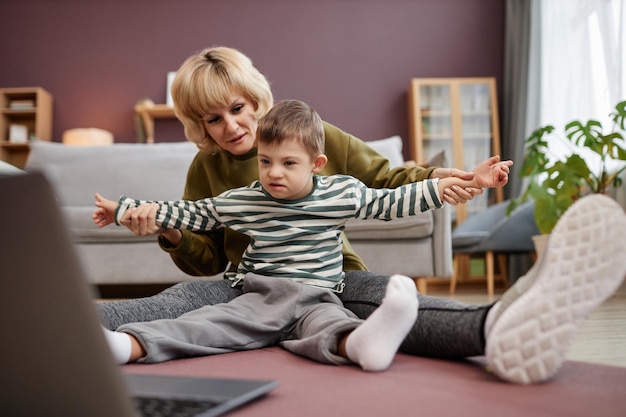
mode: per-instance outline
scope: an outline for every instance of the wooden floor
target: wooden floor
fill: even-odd
[[[594,311],[582,326],[568,355],[569,360],[579,361],[617,366],[626,368],[626,280],[617,292]],[[458,287],[455,296],[451,297],[462,302],[475,303],[486,303],[490,301],[486,293],[486,287],[482,288],[473,285]],[[447,286],[428,288],[428,295],[450,297]],[[503,290],[496,288],[496,300]]]

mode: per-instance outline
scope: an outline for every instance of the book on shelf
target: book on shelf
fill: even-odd
[[[35,100],[31,99],[16,99],[10,101],[9,106],[10,109],[19,110],[27,110],[34,109],[35,107]]]

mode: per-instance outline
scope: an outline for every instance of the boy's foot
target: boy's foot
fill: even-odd
[[[626,213],[612,198],[595,194],[580,199],[562,216],[551,234],[544,253],[526,276],[519,279],[495,306],[494,314],[486,331],[486,357],[490,368],[499,377],[512,383],[527,384],[546,381],[556,373],[565,360],[566,354],[580,326],[592,311],[616,291],[626,275]]]
[[[131,356],[131,340],[128,334],[119,332],[112,331],[102,327],[105,337],[116,364],[121,365],[128,363]]]
[[[347,339],[346,350],[348,358],[362,367],[366,371],[383,371],[389,367],[400,345],[416,322],[418,306],[417,292],[414,281],[406,276],[392,275],[389,280],[384,298],[380,306],[359,326],[351,332]]]

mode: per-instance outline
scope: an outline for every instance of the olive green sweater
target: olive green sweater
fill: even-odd
[[[395,168],[390,171],[388,161],[357,138],[344,132],[330,124],[324,122],[325,136],[325,153],[328,157],[328,164],[318,175],[326,175],[342,174],[354,176],[368,186],[374,188],[394,188],[404,184],[427,179],[434,168]],[[158,238],[160,246],[169,253],[177,266],[186,273],[196,276],[211,276],[227,270],[235,271],[245,249],[250,242],[248,237],[228,229],[220,229],[216,231],[198,233],[183,230],[183,239],[177,246],[173,246],[163,237]],[[197,200],[218,195],[227,190],[248,185],[258,178],[256,148],[244,155],[236,156],[226,152],[219,152],[213,155],[202,151],[197,154],[189,168],[183,200]],[[344,236],[343,240],[344,270],[368,270]]]

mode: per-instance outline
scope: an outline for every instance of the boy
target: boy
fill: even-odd
[[[357,363],[366,371],[382,371],[388,367],[417,316],[417,299],[414,285],[410,278],[397,275],[391,278],[382,304],[365,322],[343,307],[335,293],[343,290],[343,277],[340,233],[349,218],[389,220],[441,207],[444,188],[454,185],[479,188],[503,186],[507,183],[510,161],[480,167],[471,181],[454,178],[434,179],[390,189],[371,189],[352,177],[340,175],[325,177],[317,176],[328,160],[324,153],[324,132],[320,116],[304,103],[292,100],[278,102],[260,121],[257,129],[259,180],[245,187],[228,191],[217,197],[193,202],[184,201],[152,203],[156,227],[175,228],[199,231],[226,226],[252,238],[232,279],[236,285],[243,281],[243,294],[227,304],[204,307],[175,319],[123,325],[114,332],[106,332],[119,363],[131,361],[156,362],[186,356],[206,355],[278,344],[295,353],[321,362],[334,364]],[[98,210],[94,214],[94,222],[101,228],[113,222],[125,224],[133,208],[145,202],[121,197],[119,205],[96,194]]]

